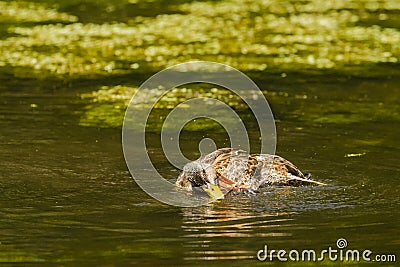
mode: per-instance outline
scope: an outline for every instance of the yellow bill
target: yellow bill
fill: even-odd
[[[207,184],[200,187],[213,199],[224,199],[224,195],[220,189],[217,185],[214,185],[210,183],[207,183]]]

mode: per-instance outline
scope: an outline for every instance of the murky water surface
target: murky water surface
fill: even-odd
[[[256,196],[238,196],[198,208],[181,208],[164,205],[151,198],[139,188],[129,174],[122,154],[120,120],[125,100],[116,105],[115,100],[81,97],[105,87],[113,89],[116,85],[137,86],[155,72],[153,66],[135,73],[135,68],[121,69],[126,71],[92,76],[74,76],[76,69],[70,69],[72,75],[67,78],[56,73],[41,76],[36,72],[56,65],[41,65],[29,75],[30,62],[24,65],[18,61],[18,53],[14,53],[14,60],[0,66],[0,263],[9,264],[72,266],[236,266],[268,265],[256,259],[257,251],[267,245],[271,250],[312,249],[319,251],[330,246],[336,248],[336,239],[343,238],[347,239],[349,249],[370,250],[377,254],[395,254],[400,257],[399,205],[400,151],[400,83],[398,65],[391,62],[391,54],[385,64],[342,70],[303,70],[261,71],[257,68],[245,67],[266,96],[275,115],[278,138],[277,154],[282,155],[329,186],[292,188],[286,187],[267,188]],[[203,137],[212,137],[219,146],[229,145],[224,134],[211,128],[205,130],[193,128],[182,134],[181,144],[187,156],[193,159],[199,157],[198,144]],[[155,129],[147,135],[148,150],[159,171],[168,179],[176,177],[180,172],[167,163],[160,147],[160,135]],[[91,5],[82,5],[78,8],[72,5],[61,5],[61,11],[76,15],[84,22],[99,23],[84,16]],[[388,27],[398,28],[398,9],[390,10],[390,6],[383,8],[393,19]],[[134,12],[143,12],[143,21],[154,16],[147,2]],[[75,22],[75,18],[53,14],[50,20]],[[249,134],[257,136],[256,124],[248,123]],[[3,35],[2,42],[12,42],[13,33],[8,30],[8,35]],[[170,5],[162,1],[156,5],[167,6],[164,15],[173,12]],[[156,114],[165,116],[170,110],[163,105]],[[194,8],[188,4],[179,7],[184,14]],[[237,109],[242,116],[252,115],[245,109]],[[375,20],[363,18],[363,25]],[[110,6],[110,15],[116,15]],[[99,69],[104,72],[102,60]]]
[[[399,89],[395,79],[365,81],[350,79],[329,85],[330,88],[337,87],[334,97],[324,97],[331,94],[323,81],[315,81],[298,88],[289,83],[274,84],[273,89],[286,91],[290,95],[283,101],[271,101],[272,108],[277,111],[278,153],[294,162],[303,170],[312,172],[317,179],[329,184],[325,187],[269,188],[256,197],[240,196],[199,208],[177,208],[160,204],[141,191],[129,175],[122,155],[120,130],[78,126],[79,117],[85,105],[74,91],[46,92],[46,86],[34,88],[27,82],[10,86],[2,84],[1,129],[1,262],[53,262],[85,266],[89,264],[140,265],[144,266],[165,265],[227,265],[258,264],[254,254],[265,245],[277,249],[322,249],[335,244],[337,238],[346,238],[353,249],[370,249],[377,252],[398,253],[399,243],[399,191],[398,182],[400,170],[398,166],[400,145],[398,137],[400,133],[399,120],[367,121],[356,123],[310,123],[287,115],[291,109],[303,104],[305,113],[317,107],[324,113],[324,107],[335,101],[348,101],[362,90],[362,102],[371,104],[385,100],[380,98],[378,89],[385,86],[395,97]],[[149,134],[149,152],[161,172],[168,178],[176,177],[179,172],[167,164],[160,148],[158,134]],[[198,140],[209,133],[199,131],[183,137],[182,144],[194,159],[198,156]],[[292,97],[299,89],[313,100],[300,100]],[[356,84],[361,88],[357,93],[351,93]],[[269,87],[267,80],[261,82],[261,86]],[[358,156],[345,156],[351,154],[362,154]]]

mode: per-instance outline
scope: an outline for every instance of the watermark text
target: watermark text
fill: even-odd
[[[333,261],[354,261],[358,262],[362,261],[371,262],[396,262],[396,254],[375,254],[369,249],[362,250],[352,249],[346,249],[348,244],[346,239],[342,238],[339,238],[336,243],[336,247],[329,246],[327,249],[323,249],[319,251],[313,249],[295,250],[297,249],[285,250],[279,250],[269,249],[267,244],[263,246],[265,247],[257,252],[257,259],[260,261],[279,261],[283,262],[290,261],[302,261],[317,262],[326,260]]]

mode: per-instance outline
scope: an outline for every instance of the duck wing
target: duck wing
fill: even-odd
[[[325,185],[325,184],[312,180],[301,172],[293,163],[277,155],[263,154],[250,154],[243,150],[238,150],[230,148],[221,148],[199,159],[203,165],[208,166],[207,171],[209,176],[215,177],[218,185],[224,194],[238,188],[249,188],[256,191],[258,188],[273,185],[286,185],[291,186],[314,185]]]
[[[218,185],[223,192],[226,193],[239,186],[247,187],[248,182],[253,173],[249,167],[252,165],[252,162],[257,163],[257,160],[251,157],[246,151],[242,150],[237,150],[230,148],[223,148],[217,150],[214,152],[207,155],[203,159],[203,161],[208,163],[210,167],[214,170],[217,177],[217,181]]]
[[[256,157],[259,161],[263,162],[261,174],[258,178],[260,179],[260,186],[275,185],[287,185],[291,186],[314,185],[326,185],[324,184],[310,179],[301,172],[294,164],[287,160],[279,156],[275,155],[262,154]]]
[[[290,178],[287,181],[287,185],[293,186],[312,185],[326,185],[326,184],[316,181],[310,179],[311,175],[306,176],[292,163],[289,161],[281,157],[277,156],[274,157],[279,158],[278,162],[283,165],[286,169],[288,173]]]

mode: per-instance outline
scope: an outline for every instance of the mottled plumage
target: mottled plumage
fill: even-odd
[[[295,165],[281,157],[276,155],[262,154],[248,154],[246,151],[229,148],[222,148],[204,156],[195,161],[186,164],[176,182],[177,186],[186,188],[190,190],[194,187],[210,184],[218,186],[225,195],[233,190],[245,189],[253,191],[257,190],[262,187],[274,185],[300,186],[303,185],[323,185],[325,184],[310,179],[310,175],[304,175]]]

